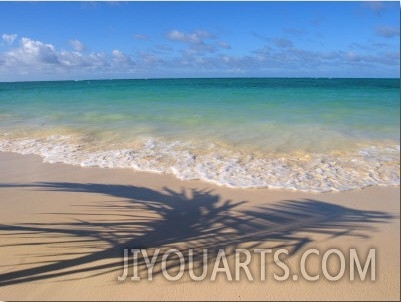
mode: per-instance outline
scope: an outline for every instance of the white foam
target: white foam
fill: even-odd
[[[391,186],[400,184],[400,163],[399,159],[400,149],[399,145],[385,146],[367,146],[355,151],[336,153],[318,153],[314,154],[296,153],[281,154],[267,153],[260,154],[248,153],[243,150],[225,148],[212,144],[202,147],[192,142],[168,141],[150,138],[145,138],[135,143],[134,147],[109,150],[99,145],[97,150],[93,151],[93,146],[87,146],[83,143],[74,141],[72,137],[55,135],[39,138],[10,138],[4,135],[0,140],[0,151],[15,152],[23,154],[33,154],[40,155],[45,162],[56,163],[56,162],[87,167],[94,166],[105,168],[127,168],[143,171],[172,174],[181,180],[198,179],[219,185],[238,188],[265,188],[288,189],[313,192],[340,191],[361,188],[373,185],[384,185]]]

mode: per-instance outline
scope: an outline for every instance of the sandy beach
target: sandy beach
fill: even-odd
[[[0,153],[0,199],[2,206],[0,232],[0,300],[9,300],[400,300],[400,219],[400,187],[373,187],[336,193],[308,193],[263,189],[232,189],[215,186],[199,181],[180,181],[172,176],[138,172],[122,169],[81,168],[67,165],[42,163],[40,157],[6,153]],[[149,257],[160,249],[151,281],[142,252],[135,265],[130,255],[128,276],[121,282],[117,276],[123,276],[123,249],[142,249],[147,251]],[[375,251],[375,267],[370,266],[362,282],[357,273],[354,281],[350,281],[350,249],[355,249],[363,267],[370,249]],[[194,252],[195,273],[199,277],[203,249],[207,249],[207,273],[202,281],[194,281],[189,273],[187,252],[191,248]],[[246,249],[251,256],[248,268],[253,280],[249,280],[246,270],[235,271],[235,252],[239,249]],[[179,276],[181,267],[177,253],[172,253],[163,264],[162,253],[175,248],[184,255],[185,268],[177,281],[168,280],[168,276]],[[229,268],[228,273],[215,267],[218,249],[224,251]],[[273,254],[280,249],[289,253],[278,256],[289,270],[287,277],[285,270],[273,262]],[[261,254],[254,249],[271,249],[271,253],[265,254],[265,279],[261,275]],[[319,254],[309,254],[305,266],[306,272],[301,271],[302,256],[310,249],[318,250]],[[344,255],[345,265],[342,275],[339,254]],[[313,277],[320,276],[316,281],[306,281],[304,273]],[[132,281],[134,265],[140,281]],[[329,281],[326,276],[341,276],[338,281]],[[164,264],[169,271],[167,275],[162,270]],[[221,260],[218,267],[226,267]],[[328,255],[333,248],[338,252]],[[322,262],[327,265],[323,273]],[[372,268],[376,274],[372,281]]]
[[[313,301],[400,301],[400,6],[395,1],[109,1],[90,3],[75,1],[40,2],[1,1],[0,6],[0,236],[0,301]]]

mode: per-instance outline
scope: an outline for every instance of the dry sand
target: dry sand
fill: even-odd
[[[400,300],[400,187],[374,187],[338,193],[315,194],[264,189],[242,190],[224,188],[197,181],[180,181],[171,176],[120,170],[75,167],[61,164],[44,164],[39,157],[5,153],[0,153],[0,300]],[[127,249],[144,248],[151,254],[158,248],[163,249],[176,248],[185,253],[191,247],[196,253],[208,248],[208,273],[203,281],[192,281],[187,268],[179,281],[168,281],[161,271],[161,255],[157,258],[152,281],[147,280],[147,271],[142,257],[137,261],[141,281],[131,281],[132,270],[125,281],[118,281],[116,277],[122,274],[123,250]],[[239,280],[227,281],[227,273],[219,272],[215,281],[211,281],[217,250],[224,249],[234,279],[234,249],[247,248],[251,254],[250,272],[255,280],[249,281],[244,269],[240,271]],[[325,278],[321,267],[323,255],[330,249],[338,249],[344,256],[346,266],[344,276],[339,281],[330,281]],[[370,280],[372,265],[363,282],[356,274],[356,281],[350,281],[349,254],[352,247],[356,250],[363,265],[369,250],[375,249],[375,281]],[[276,253],[280,248],[288,251],[288,257],[279,256],[289,269],[290,275],[286,281],[276,281],[273,275],[282,276],[285,272],[273,262],[273,255],[266,254],[266,281],[261,280],[260,255],[254,252],[255,248],[269,248]],[[308,275],[320,275],[319,281],[306,281],[300,270],[300,260],[304,251],[313,248],[319,250],[321,255],[309,255],[306,267]],[[328,272],[334,276],[340,271],[339,257],[333,254],[327,260]],[[167,263],[171,275],[178,274],[179,264],[170,256]],[[199,264],[202,258],[195,256],[195,264]]]

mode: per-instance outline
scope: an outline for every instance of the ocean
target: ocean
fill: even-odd
[[[220,185],[239,188],[275,188],[314,192],[341,191],[375,185],[392,186],[400,184],[400,79],[250,78],[214,79],[87,80],[78,81],[30,82],[0,83],[0,151],[40,155],[45,162],[58,162],[86,167],[121,168],[172,174],[181,179],[197,179]]]

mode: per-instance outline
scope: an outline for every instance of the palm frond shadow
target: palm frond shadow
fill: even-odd
[[[312,240],[312,234],[321,234],[329,236],[356,236],[364,238],[373,230],[375,224],[387,222],[396,217],[390,213],[358,210],[311,199],[301,200],[287,200],[272,205],[253,208],[241,207],[246,201],[234,202],[230,200],[222,200],[220,196],[208,190],[197,190],[176,192],[166,187],[159,191],[141,187],[108,184],[51,182],[47,183],[15,184],[0,184],[0,187],[19,187],[40,190],[104,194],[118,199],[82,209],[85,219],[76,218],[74,222],[46,223],[36,223],[12,225],[0,224],[0,235],[25,237],[24,242],[15,246],[42,244],[53,247],[55,252],[50,255],[38,255],[39,260],[30,268],[19,268],[0,274],[0,286],[15,284],[57,277],[69,278],[80,272],[88,277],[108,272],[121,270],[123,249],[145,249],[150,252],[157,248],[177,248],[181,250],[190,248],[196,251],[225,249],[230,254],[239,246],[245,244],[250,248],[255,248],[264,242],[276,243],[275,248],[285,248],[293,255]],[[194,252],[195,267],[203,261],[202,253]],[[46,261],[48,256],[59,256],[60,260],[53,262]],[[146,267],[144,260],[139,258],[139,268],[144,271]],[[168,266],[173,269],[178,263],[172,258]],[[43,238],[57,238],[57,241],[41,242]],[[209,258],[216,257],[216,253],[208,253]],[[73,217],[80,217],[76,212]],[[1,248],[11,245],[0,245]],[[161,272],[156,270],[154,274]]]

